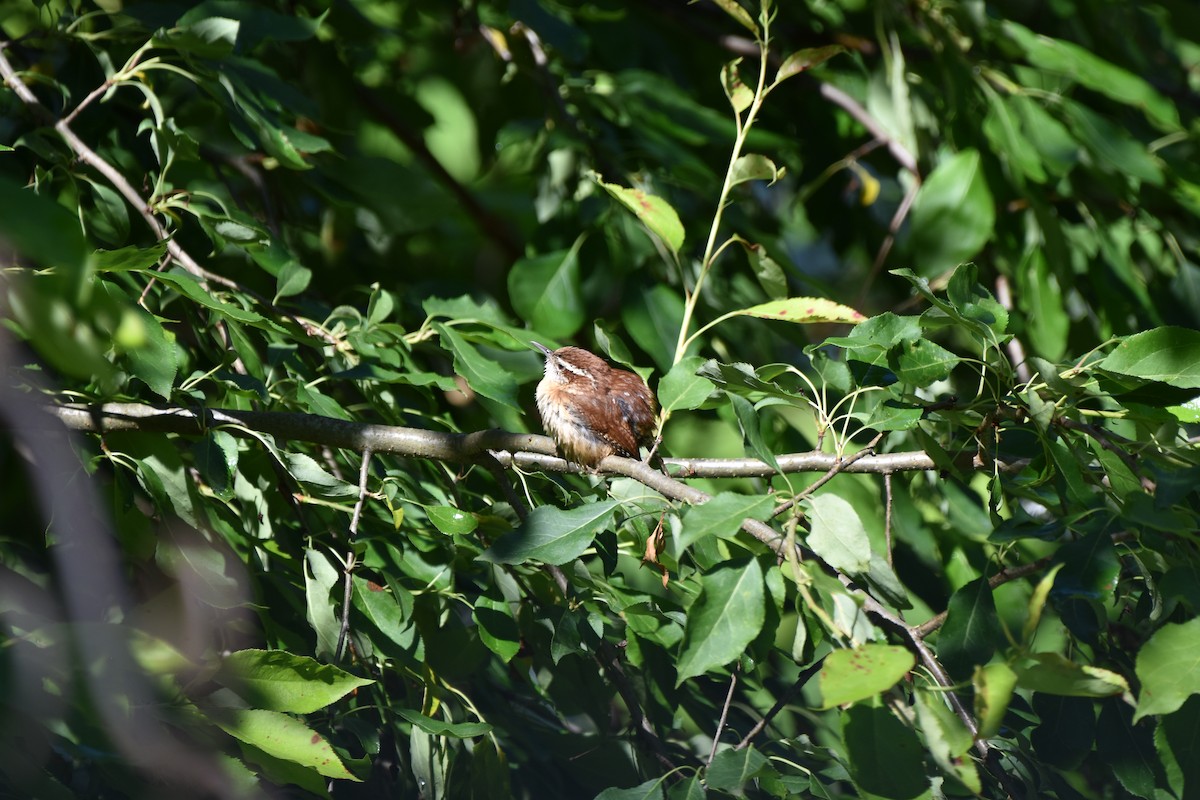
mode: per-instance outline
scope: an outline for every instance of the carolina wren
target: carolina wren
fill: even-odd
[[[650,447],[653,443],[657,402],[644,380],[633,373],[612,367],[601,358],[586,350],[571,346],[553,350],[534,342],[546,357],[545,374],[536,389],[537,405],[546,431],[555,441],[561,453],[569,461],[592,468],[611,453],[638,459],[640,446]]]

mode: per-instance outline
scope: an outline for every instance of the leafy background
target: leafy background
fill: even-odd
[[[1194,797],[1200,787],[1190,753],[1200,724],[1197,532],[1196,390],[1200,388],[1197,132],[1200,12],[1190,2],[1002,4],[594,2],[20,2],[0,2],[0,255],[3,271],[0,639],[0,784],[11,797],[237,796],[438,797]],[[569,470],[538,431],[531,395],[542,368],[531,341],[581,344],[646,375],[660,398],[669,477],[639,463],[610,460],[599,475]]]

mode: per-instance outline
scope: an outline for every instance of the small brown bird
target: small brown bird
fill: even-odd
[[[640,446],[651,447],[653,443],[657,401],[646,384],[637,374],[612,367],[601,358],[586,350],[571,346],[553,350],[534,342],[546,357],[545,375],[536,389],[537,405],[546,431],[555,441],[559,450],[568,461],[592,468],[611,453],[638,459]]]

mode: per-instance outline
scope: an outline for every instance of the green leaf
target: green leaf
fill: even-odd
[[[74,276],[75,281],[82,278],[87,260],[87,251],[78,219],[61,206],[5,178],[0,180],[0,235],[10,247],[22,256],[44,267],[57,267]]]
[[[338,570],[331,565],[327,558],[315,549],[310,548],[306,550],[304,578],[308,622],[316,634],[317,640],[316,654],[319,656],[334,657],[340,630],[340,626],[334,612],[331,592],[340,577]]]
[[[738,58],[722,66],[720,78],[722,86],[729,101],[736,114],[740,114],[753,104],[754,93],[744,82],[741,77],[739,67],[742,59]]]
[[[1009,316],[1007,311],[978,280],[979,267],[973,263],[966,263],[954,270],[947,285],[947,299],[963,318],[979,323],[989,328],[996,334],[1002,334],[1007,328]]]
[[[514,530],[504,535],[478,557],[484,560],[501,564],[516,564],[534,560],[548,564],[561,565],[578,558],[591,544],[597,530],[609,524],[613,511],[620,504],[616,501],[603,501],[584,505],[570,510],[562,510],[552,506],[541,506],[533,510],[522,524]]]
[[[430,506],[425,508],[426,514],[437,529],[444,534],[465,535],[474,531],[478,525],[478,520],[476,516],[451,506]]]
[[[662,778],[654,778],[634,787],[626,789],[621,789],[614,787],[607,788],[595,796],[594,800],[663,800]]]
[[[124,247],[114,250],[95,250],[92,255],[92,266],[98,272],[118,272],[132,270],[147,270],[157,264],[166,251],[166,243],[146,248],[140,248],[133,246]]]
[[[1039,653],[1031,656],[1031,662],[1018,666],[1017,671],[1018,686],[1034,691],[1057,695],[1080,697],[1104,697],[1129,693],[1129,683],[1120,675],[1109,670],[1075,663],[1056,653]]]
[[[1026,645],[1031,644],[1036,633],[1046,602],[1053,587],[1057,575],[1064,565],[1060,563],[1053,566],[1040,580],[1029,600],[1027,618],[1022,630],[1022,642]]]
[[[709,790],[726,791],[740,793],[744,786],[758,776],[769,763],[768,758],[751,746],[740,749],[727,749],[717,753],[704,773]]]
[[[208,429],[202,438],[192,445],[192,450],[194,463],[202,478],[219,497],[227,498],[231,495],[236,476],[238,461],[238,445],[234,437],[226,431],[218,429]]]
[[[659,282],[648,289],[635,292],[633,297],[627,297],[622,304],[621,320],[629,334],[639,346],[651,356],[658,367],[665,371],[672,368],[676,341],[683,320],[684,302],[675,289]],[[698,346],[693,343],[691,350]]]
[[[732,406],[744,439],[749,449],[756,457],[776,470],[780,469],[774,453],[763,437],[757,411],[752,403],[747,399],[738,394],[726,393]]]
[[[281,298],[293,296],[303,293],[309,286],[313,274],[311,270],[301,265],[296,260],[288,260],[281,268],[277,277],[277,287],[274,302],[278,302]]]
[[[574,335],[585,322],[585,310],[582,291],[578,253],[585,237],[580,235],[570,249],[520,259],[510,267],[507,282],[509,297],[514,309],[539,332],[550,338],[561,339]]]
[[[946,159],[930,174],[917,193],[912,212],[910,250],[921,275],[934,276],[950,270],[978,253],[991,237],[995,221],[995,210],[992,196],[983,173],[980,155],[975,149],[967,149]]]
[[[1109,171],[1124,177],[1131,177],[1156,186],[1162,185],[1164,181],[1162,162],[1150,152],[1147,145],[1131,136],[1124,126],[1080,104],[1063,99],[1059,107],[1071,131],[1099,160],[1102,166],[1107,166]]]
[[[1191,389],[1200,388],[1200,331],[1178,327],[1169,326],[1157,328],[1127,337],[1106,357],[1097,366],[1108,371],[1161,382],[1180,388]]]
[[[846,51],[842,45],[828,45],[815,48],[809,48],[797,51],[787,56],[779,68],[773,83],[777,84],[784,80],[821,64],[838,54]]]
[[[1181,624],[1166,624],[1155,633],[1137,654],[1136,673],[1142,686],[1133,723],[1151,714],[1169,714],[1179,709],[1190,696],[1200,693],[1200,686],[1195,679],[1200,663],[1200,619],[1194,618]]]
[[[715,385],[709,380],[695,373],[705,363],[705,359],[699,356],[689,356],[674,365],[666,375],[659,381],[657,394],[660,405],[667,415],[678,409],[695,409],[704,403],[715,391]]]
[[[1151,726],[1145,724],[1137,726],[1133,724],[1133,709],[1120,697],[1102,701],[1095,739],[1097,755],[1109,767],[1125,789],[1138,797],[1153,798],[1156,780],[1162,780],[1162,767],[1155,752]],[[1187,752],[1195,752],[1190,745]]]
[[[974,744],[974,738],[969,729],[947,704],[944,694],[937,691],[921,690],[914,693],[917,717],[929,749],[938,765],[944,772],[957,778],[978,795],[982,790],[979,775],[975,764],[968,758],[963,758]]]
[[[1167,780],[1176,797],[1186,800],[1194,800],[1197,785],[1200,786],[1200,761],[1195,758],[1197,742],[1200,737],[1200,700],[1191,697],[1180,709],[1164,717],[1155,732],[1155,741],[1159,757],[1165,769]],[[1160,797],[1165,793],[1160,790],[1153,797]]]
[[[735,234],[731,239],[743,247],[754,270],[755,276],[763,290],[772,300],[782,300],[786,298],[788,293],[788,283],[786,275],[782,267],[768,255],[765,247],[760,244],[750,242]]]
[[[982,129],[998,155],[1008,163],[1010,172],[1015,177],[1023,176],[1038,183],[1043,183],[1048,179],[1039,152],[1024,134],[1021,121],[1012,107],[1013,103],[1012,98],[1000,96],[990,91],[987,95],[990,105],[988,114],[984,120]]]
[[[213,679],[236,692],[254,707],[275,711],[302,714],[311,713],[334,703],[356,688],[369,685],[376,681],[357,677],[335,666],[320,663],[313,659],[278,650],[247,649],[234,652],[222,660],[217,673]]]
[[[701,594],[688,610],[684,638],[677,664],[677,686],[687,679],[721,667],[737,659],[757,636],[765,619],[763,570],[756,560],[751,559],[723,565],[700,577]]]
[[[881,797],[903,800],[916,797],[928,789],[928,781],[922,768],[923,749],[914,731],[895,718],[887,708],[856,705],[843,714],[844,724],[842,734],[846,746],[847,764],[854,783],[862,790]]]
[[[1174,131],[1180,128],[1179,114],[1174,105],[1156,90],[1144,79],[1102,58],[1085,48],[1067,41],[1036,34],[1020,24],[1006,20],[1002,24],[1005,32],[1024,50],[1029,61],[1040,69],[1060,74],[1116,101],[1142,110],[1150,121],[1163,131]]]
[[[283,466],[292,477],[306,490],[319,497],[334,498],[357,497],[358,487],[331,474],[314,459],[305,453],[293,453],[280,451],[279,456]]]
[[[483,355],[463,336],[454,329],[441,323],[433,323],[432,327],[439,333],[443,346],[453,354],[455,371],[478,393],[512,408],[517,408],[516,393],[516,381],[512,374],[501,365]]]
[[[473,610],[473,617],[477,623],[480,639],[486,647],[507,663],[519,652],[521,645],[519,628],[510,608],[509,603],[503,600],[495,600],[485,596],[478,599]]]
[[[108,243],[119,244],[129,239],[130,225],[128,208],[124,198],[109,186],[102,182],[87,180],[87,184],[93,199],[94,210],[84,216],[85,225],[92,236]]]
[[[165,399],[170,398],[178,369],[177,352],[174,342],[174,337],[169,337],[158,320],[152,315],[139,307],[129,311],[140,321],[144,339],[135,347],[128,350],[125,355],[128,360],[131,374],[141,380],[156,394]]]
[[[1096,531],[1063,546],[1055,553],[1055,560],[1063,562],[1063,569],[1058,573],[1054,586],[1054,594],[1057,598],[1068,597],[1079,597],[1091,599],[1100,599],[1110,597],[1120,571],[1120,564],[1110,535],[1102,531]],[[1077,461],[1065,456],[1056,459],[1060,469],[1077,469]]]
[[[1040,760],[1059,769],[1069,770],[1078,768],[1091,749],[1095,738],[1095,721],[1094,702],[1090,699],[1040,693],[1033,693],[1032,706],[1039,719],[1039,723],[1030,734],[1030,740]]]
[[[352,604],[389,640],[406,651],[414,647],[416,642],[417,632],[412,620],[412,597],[393,581],[388,581],[390,589],[356,575],[352,578]]]
[[[915,656],[904,647],[878,644],[867,644],[859,647],[835,650],[827,656],[818,676],[823,708],[827,709],[876,696],[895,685],[915,666]]]
[[[427,733],[437,736],[448,736],[456,738],[472,738],[489,733],[492,729],[492,725],[482,722],[472,722],[450,723],[427,716],[415,710],[401,708],[394,711],[401,717]]]
[[[899,380],[916,387],[925,387],[945,379],[960,360],[956,355],[928,339],[918,338],[896,346],[889,359],[889,364]]]
[[[731,167],[729,186],[733,187],[741,183],[757,180],[765,180],[773,183],[784,175],[785,170],[779,168],[767,157],[756,154],[748,154],[739,157]]]
[[[749,13],[735,0],[713,0],[714,3],[740,24],[747,29],[757,38],[758,34],[758,28]]]
[[[860,575],[868,571],[871,559],[871,548],[869,538],[858,514],[851,504],[839,496],[826,492],[808,498],[805,502],[811,522],[811,532],[805,543],[830,566],[840,571],[853,575]]]
[[[361,780],[347,770],[337,753],[325,738],[295,718],[276,711],[251,709],[223,709],[213,714],[212,719],[215,724],[234,738],[251,745],[274,757],[306,767],[326,777],[357,782]]]
[[[978,739],[988,739],[994,737],[1000,729],[1017,681],[1017,674],[1006,663],[995,663],[976,668],[973,678],[975,693],[975,708],[978,725]]]
[[[1022,132],[1036,148],[1042,164],[1049,173],[1061,176],[1071,170],[1080,159],[1082,152],[1081,146],[1064,125],[1033,99],[1022,95],[1007,97],[1006,101],[1018,116]]]
[[[1051,273],[1050,267],[1042,247],[1034,246],[1029,250],[1016,271],[1016,294],[1021,308],[1024,312],[1024,320],[1030,345],[1047,359],[1058,360],[1065,354],[1071,321],[1066,309],[1063,292],[1058,278]],[[1057,377],[1056,370],[1051,377]]]
[[[788,299],[769,302],[741,310],[735,313],[766,319],[806,324],[835,322],[848,323],[858,323],[866,319],[861,313],[844,305],[823,298],[801,297],[793,297]]]
[[[472,798],[495,800],[512,800],[510,768],[505,754],[494,737],[486,737],[474,743],[471,754],[471,784],[470,789]]]
[[[965,585],[953,594],[948,604],[946,620],[938,635],[938,656],[946,668],[953,676],[964,676],[972,674],[976,666],[986,664],[994,653],[997,646],[1005,641],[990,586],[986,578],[981,577]]]
[[[721,538],[733,538],[746,518],[765,520],[770,517],[772,502],[768,495],[742,495],[730,492],[721,492],[705,503],[689,507],[683,515],[682,528],[674,541],[675,553],[680,554],[693,543],[710,536]]]
[[[201,287],[198,281],[191,275],[179,269],[173,269],[161,272],[143,271],[163,283],[170,285],[189,299],[224,316],[236,321],[254,324],[266,322],[264,317],[256,312],[247,310],[214,298],[209,291]]]
[[[674,208],[661,198],[638,189],[631,189],[605,182],[593,173],[592,178],[627,208],[635,214],[644,225],[674,252],[678,253],[682,246],[684,238],[684,228]]]

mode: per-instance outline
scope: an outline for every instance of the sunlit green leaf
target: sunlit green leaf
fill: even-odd
[[[611,195],[636,215],[648,229],[673,251],[678,252],[682,246],[684,238],[684,230],[677,213],[664,199],[638,189],[632,189],[605,182],[598,177],[593,178]]]
[[[1161,327],[1133,335],[1123,340],[1098,366],[1109,371],[1162,382],[1178,387],[1191,389],[1200,388],[1200,331],[1177,327]]]
[[[769,497],[761,495],[741,495],[723,491],[704,504],[689,508],[683,516],[683,527],[673,544],[680,553],[694,542],[709,536],[728,538],[736,534],[744,520],[748,518],[762,520],[769,518],[772,503]]]
[[[369,685],[375,681],[354,676],[333,665],[322,664],[310,658],[278,650],[261,650],[251,649],[233,652],[224,658],[214,679],[238,693],[254,707],[283,712],[307,714],[330,705],[357,688]]]
[[[765,618],[763,572],[757,560],[728,563],[701,576],[701,594],[688,611],[684,640],[677,664],[677,685],[690,678],[724,666],[737,658],[757,636]]]
[[[915,658],[911,652],[902,647],[889,645],[869,644],[858,647],[835,650],[827,656],[819,674],[819,684],[824,708],[830,708],[872,697],[892,687],[915,667]]]
[[[1169,714],[1179,708],[1192,694],[1200,694],[1200,687],[1194,680],[1194,673],[1190,666],[1200,662],[1200,619],[1194,618],[1180,624],[1167,624],[1156,632],[1137,654],[1136,672],[1141,685],[1134,722],[1152,714]]]
[[[912,235],[909,248],[920,275],[934,276],[951,269],[975,255],[992,236],[996,216],[992,195],[985,178],[979,152],[968,148],[943,161],[926,179],[918,192],[911,214]]]

